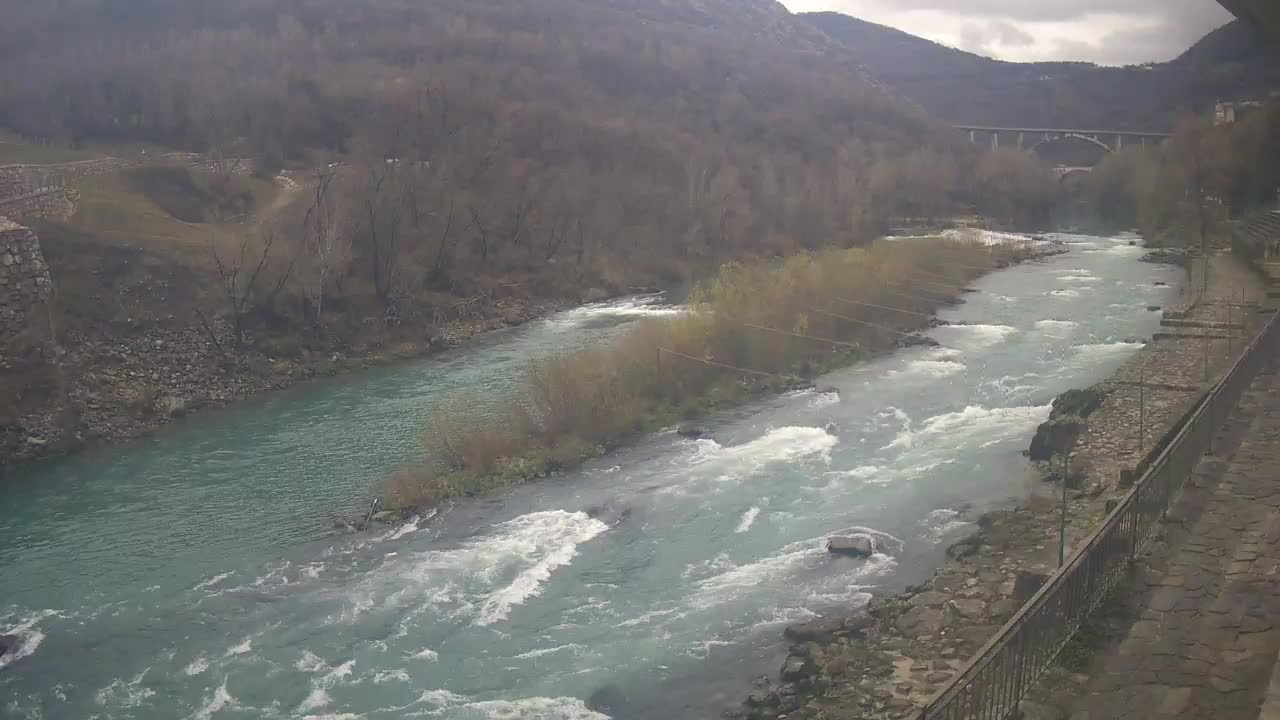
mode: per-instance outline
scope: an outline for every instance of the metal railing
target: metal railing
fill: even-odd
[[[1203,455],[1211,450],[1213,437],[1265,363],[1274,356],[1280,336],[1280,313],[1273,316],[1220,382],[1202,398],[1186,423],[1111,513],[1104,523],[945,687],[936,694],[916,718],[920,720],[1001,720],[1009,716],[1090,614],[1125,575],[1138,550],[1151,535]]]

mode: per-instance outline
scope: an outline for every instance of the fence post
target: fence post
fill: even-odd
[[[1132,563],[1136,561],[1136,552],[1138,543],[1139,525],[1139,513],[1141,490],[1140,488],[1134,492],[1133,499],[1130,508],[1130,535],[1129,562]]]
[[[1069,477],[1069,465],[1070,449],[1064,449],[1063,453],[1062,492],[1062,497],[1060,523],[1059,569],[1065,564],[1065,546],[1066,524],[1067,504]]]
[[[1139,390],[1140,401],[1139,416],[1139,423],[1138,430],[1139,434],[1138,443],[1138,456],[1139,468],[1141,468],[1145,449],[1144,445],[1145,437],[1145,367],[1140,367]]]

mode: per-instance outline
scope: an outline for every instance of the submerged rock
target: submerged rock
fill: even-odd
[[[618,686],[614,684],[606,684],[594,691],[587,700],[586,704],[589,709],[606,715],[615,716],[628,705],[628,699],[624,691]]]
[[[706,433],[705,429],[697,425],[690,423],[681,423],[677,429],[677,434],[682,437],[693,439],[701,438]]]
[[[831,554],[862,558],[871,556],[875,551],[875,541],[870,535],[862,534],[848,537],[833,537],[828,540],[828,550]]]
[[[16,651],[21,643],[19,637],[15,635],[0,635],[0,658],[4,658],[10,653]]]

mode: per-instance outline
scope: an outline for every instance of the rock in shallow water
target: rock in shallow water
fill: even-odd
[[[0,635],[0,658],[5,658],[8,654],[17,650],[20,644],[20,638],[14,635]]]
[[[693,439],[701,438],[706,432],[704,428],[691,423],[683,423],[677,427],[677,434],[682,437]]]
[[[605,684],[592,693],[585,704],[589,709],[599,713],[614,716],[624,709],[628,702],[625,692],[618,686],[614,684]]]
[[[875,541],[870,535],[856,535],[849,537],[833,537],[828,540],[828,551],[832,554],[853,557],[863,558],[871,556],[875,551]]]
[[[830,618],[819,618],[811,621],[789,625],[784,629],[784,636],[794,642],[807,642],[811,641],[820,642],[830,641],[835,634],[845,629],[843,623],[840,619]]]

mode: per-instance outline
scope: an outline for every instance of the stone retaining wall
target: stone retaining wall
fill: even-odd
[[[44,165],[12,165],[0,166],[0,201],[32,195],[42,191],[64,187],[66,184],[83,178],[111,174],[136,165],[136,163],[118,158],[102,158],[98,159],[69,163]]]
[[[52,281],[41,250],[39,239],[33,231],[0,216],[0,340],[8,340],[29,327],[39,311],[49,299],[52,292]]]
[[[37,218],[67,219],[74,213],[74,205],[66,188],[49,188],[26,195],[0,200],[0,214],[10,218],[27,220]]]

